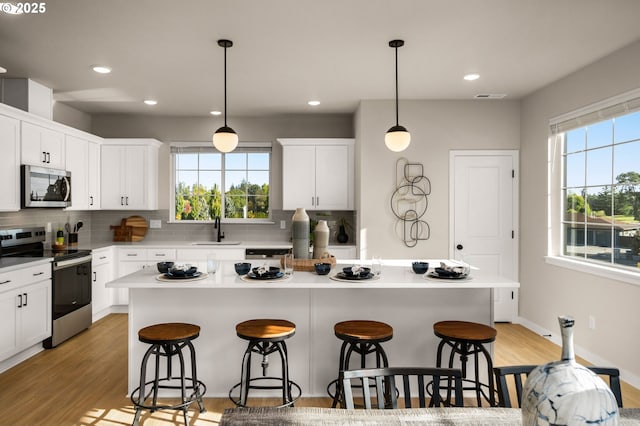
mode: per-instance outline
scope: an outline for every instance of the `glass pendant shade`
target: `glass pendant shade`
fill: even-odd
[[[227,126],[223,126],[216,130],[213,136],[213,143],[216,149],[221,152],[226,153],[233,151],[237,147],[238,143],[238,136],[236,132],[231,128]]]
[[[411,136],[407,129],[399,125],[397,125],[390,128],[385,135],[385,144],[390,151],[399,152],[405,150],[410,144]]]

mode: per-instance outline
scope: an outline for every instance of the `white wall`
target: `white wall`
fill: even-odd
[[[573,315],[576,320],[574,340],[579,353],[594,355],[593,363],[605,361],[623,370],[623,378],[640,387],[640,341],[637,337],[640,329],[640,287],[546,264],[543,257],[547,254],[547,145],[549,119],[627,91],[640,87],[640,42],[636,42],[529,96],[522,101],[521,173],[520,298],[519,315],[532,324],[555,333],[559,332],[557,317],[562,314]],[[596,330],[588,329],[588,315],[596,316]]]
[[[395,122],[394,101],[362,101],[356,116],[356,140],[357,170],[356,175],[357,197],[361,234],[360,248],[362,257],[378,256],[388,258],[449,258],[449,150],[508,149],[518,149],[520,141],[520,105],[518,101],[500,100],[471,100],[467,101],[400,101],[400,123],[412,133],[412,143],[406,151],[399,153],[390,152],[384,144],[384,134]],[[431,180],[432,192],[428,198],[429,204],[424,219],[430,225],[431,235],[430,240],[420,241],[414,249],[406,247],[395,231],[396,221],[390,207],[390,198],[395,188],[395,173],[396,161],[402,157],[424,165],[425,175]]]

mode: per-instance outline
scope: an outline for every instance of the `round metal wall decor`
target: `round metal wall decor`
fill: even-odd
[[[396,187],[390,199],[391,210],[397,219],[395,226],[396,233],[407,247],[415,247],[419,241],[430,239],[430,228],[427,222],[422,219],[428,208],[428,196],[431,192],[431,184],[429,180],[424,174],[424,166],[419,163],[411,163],[405,158],[400,158],[396,163]]]

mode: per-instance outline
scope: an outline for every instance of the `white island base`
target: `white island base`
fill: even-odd
[[[463,320],[492,325],[492,287],[519,287],[518,283],[502,279],[474,279],[464,282],[432,281],[412,273],[409,267],[385,267],[379,279],[354,283],[336,282],[327,277],[305,272],[296,272],[290,280],[276,283],[243,281],[234,273],[232,262],[223,262],[217,273],[199,281],[179,282],[159,282],[155,271],[143,270],[109,283],[110,287],[129,288],[129,358],[128,393],[138,386],[141,359],[148,346],[138,341],[137,333],[140,328],[161,322],[188,322],[201,326],[201,335],[193,341],[197,355],[198,378],[207,385],[206,397],[226,397],[229,391],[240,379],[242,357],[248,343],[235,335],[235,324],[249,319],[266,318],[288,319],[296,324],[296,334],[286,341],[288,347],[290,378],[300,386],[304,397],[327,396],[326,386],[337,377],[340,342],[333,333],[334,324],[343,320],[360,319],[384,321],[394,328],[394,337],[383,345],[392,366],[435,366],[438,338],[433,334],[432,323],[443,320]],[[269,376],[280,375],[279,358],[275,354],[270,356]],[[261,374],[260,356],[253,356],[252,374]],[[253,396],[261,396],[258,392],[251,391]]]

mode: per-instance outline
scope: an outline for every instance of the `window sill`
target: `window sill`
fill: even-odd
[[[223,219],[221,223],[224,225],[234,224],[249,225],[273,225],[277,222],[267,219],[262,220],[260,219],[249,220],[237,219]],[[207,221],[199,221],[177,220],[169,220],[165,223],[172,224],[196,224],[200,225],[205,224],[214,224],[215,221],[211,220]]]
[[[599,265],[588,262],[570,259],[565,257],[555,256],[545,256],[545,262],[552,265],[581,272],[587,273],[605,278],[612,279],[635,285],[640,286],[640,267],[637,272],[629,270],[629,271],[603,265]]]

